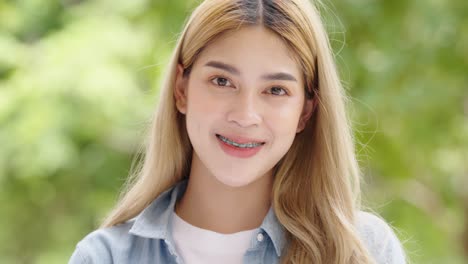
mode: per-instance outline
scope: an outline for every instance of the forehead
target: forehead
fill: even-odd
[[[298,80],[301,79],[302,71],[293,54],[285,41],[272,31],[261,26],[247,26],[234,31],[225,33],[206,46],[195,63],[203,65],[210,60],[216,60],[233,65],[239,69],[242,74],[260,74],[270,72],[284,71],[294,75]]]

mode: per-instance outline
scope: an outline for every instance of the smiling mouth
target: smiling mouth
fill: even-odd
[[[239,143],[218,134],[216,134],[216,137],[220,139],[222,141],[227,144],[238,148],[242,148],[246,149],[251,148],[255,148],[261,146],[265,144],[265,142],[255,142]]]

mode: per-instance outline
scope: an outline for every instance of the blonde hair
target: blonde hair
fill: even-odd
[[[129,179],[118,204],[103,223],[102,227],[114,226],[136,216],[161,193],[189,174],[192,149],[185,126],[184,116],[177,111],[173,94],[177,64],[181,62],[187,75],[198,55],[208,44],[224,33],[245,26],[261,25],[274,32],[288,44],[304,73],[306,91],[318,104],[305,129],[297,135],[289,151],[275,167],[272,204],[278,219],[286,230],[288,242],[287,250],[281,259],[283,263],[374,263],[355,230],[355,214],[359,209],[359,180],[360,172],[355,156],[350,126],[345,111],[345,96],[337,72],[327,35],[323,26],[318,10],[308,0],[205,0],[196,8],[187,22],[174,50],[161,91],[160,99],[149,136],[144,158]]]

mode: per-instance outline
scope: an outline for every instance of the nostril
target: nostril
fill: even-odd
[[[255,126],[259,125],[262,121],[261,115],[255,111],[251,111],[247,109],[241,109],[239,110],[234,110],[228,113],[227,117],[227,121],[236,123],[238,126],[243,127]]]

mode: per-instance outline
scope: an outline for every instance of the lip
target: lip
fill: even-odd
[[[215,135],[219,135],[229,139],[237,143],[243,144],[248,143],[264,143],[265,141],[257,139],[244,137],[233,135],[221,134],[217,134]]]
[[[241,148],[230,145],[226,143],[220,139],[215,134],[215,137],[219,144],[222,150],[228,155],[240,158],[248,158],[253,156],[259,152],[265,144],[252,148]],[[237,136],[230,136],[218,134],[231,140],[241,144],[250,143],[264,143],[264,141],[259,140],[255,139]]]

